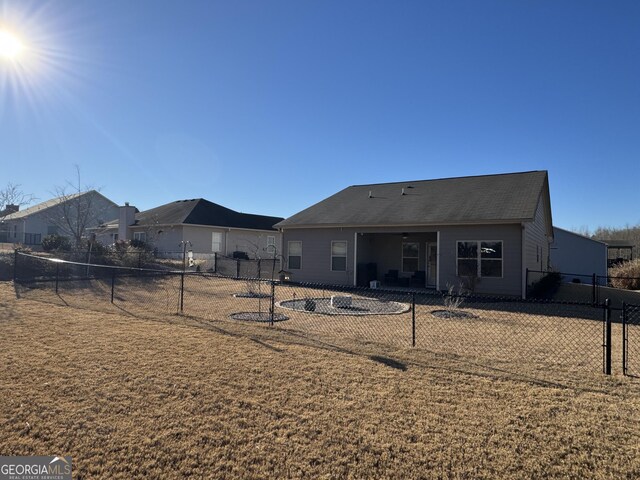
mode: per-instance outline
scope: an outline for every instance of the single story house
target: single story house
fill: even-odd
[[[549,266],[549,247],[553,237],[550,197],[547,171],[528,172],[351,186],[274,225],[283,233],[284,259],[292,281],[369,286],[373,280],[389,285],[415,286],[444,290],[451,286],[458,288],[461,284],[476,292],[499,295],[526,296],[526,270],[547,270]],[[530,283],[542,276],[529,275]]]
[[[281,254],[281,235],[274,227],[282,218],[237,212],[204,199],[200,199],[179,200],[141,212],[128,204],[120,208],[118,218],[104,224],[94,230],[97,241],[107,245],[119,240],[142,240],[153,246],[160,253],[177,253],[182,251],[182,242],[190,242],[187,247],[195,253],[218,253],[232,257],[235,251],[243,253],[250,258],[272,258]]]
[[[100,193],[94,190],[61,196],[36,204],[21,211],[17,205],[9,205],[5,211],[11,211],[0,219],[0,243],[19,243],[37,248],[47,235],[56,234],[67,237],[72,240],[78,236],[83,236],[89,229],[102,223],[107,219],[112,218],[118,214],[118,205]]]
[[[593,274],[601,278],[597,280],[599,284],[606,285],[608,248],[606,243],[554,226],[554,241],[551,246],[550,259],[552,269],[563,274],[562,281],[567,282],[575,282],[591,284]]]

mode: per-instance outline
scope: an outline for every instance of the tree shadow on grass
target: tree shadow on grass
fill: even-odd
[[[374,355],[369,357],[369,359],[375,362],[377,362],[389,367],[403,371],[407,370],[406,364],[400,362],[390,358]]]

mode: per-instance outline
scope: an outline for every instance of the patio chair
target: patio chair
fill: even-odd
[[[424,287],[426,284],[426,272],[424,271],[416,271],[411,277],[411,278],[410,282],[411,286],[417,286]]]
[[[397,284],[399,279],[399,271],[397,270],[389,270],[384,276],[384,282],[388,284]]]

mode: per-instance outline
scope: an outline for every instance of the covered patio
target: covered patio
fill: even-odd
[[[369,287],[372,281],[377,281],[382,287],[405,287],[439,289],[438,264],[438,254],[439,232],[407,232],[382,233],[360,232],[356,234],[355,250],[356,276],[356,285],[360,286]]]

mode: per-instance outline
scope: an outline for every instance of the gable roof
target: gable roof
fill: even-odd
[[[43,211],[79,197],[82,196],[92,194],[99,195],[117,207],[117,204],[95,190],[87,190],[89,191],[66,195],[50,199],[27,208],[10,214],[4,217],[3,220],[14,220],[23,218]]]
[[[450,224],[499,223],[514,223],[533,220],[540,197],[549,195],[547,170],[526,172],[403,182],[351,186],[277,224],[278,228],[324,227],[337,226],[406,226]],[[547,213],[549,230],[551,230],[550,206]]]
[[[273,225],[279,222],[284,218],[242,213],[232,210],[204,199],[200,198],[188,200],[179,200],[135,214],[136,222],[134,226],[159,225],[173,225],[177,224],[213,226],[260,230],[274,230]]]
[[[583,240],[585,240],[604,245],[607,245],[606,241],[603,241],[592,238],[582,234],[565,229],[555,226],[553,226],[554,234],[558,232],[566,234],[572,236],[577,237]]]

